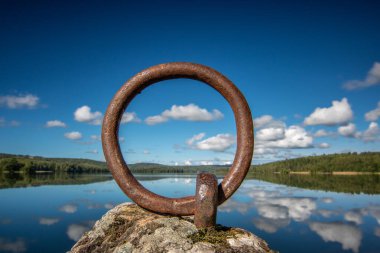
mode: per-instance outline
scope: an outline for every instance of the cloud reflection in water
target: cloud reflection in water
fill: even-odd
[[[311,230],[317,233],[324,241],[329,242],[337,242],[341,244],[343,249],[347,250],[351,250],[358,253],[361,242],[362,237],[362,233],[360,229],[356,226],[339,222],[311,222],[309,226]]]
[[[280,229],[290,226],[292,221],[295,222],[305,224],[308,229],[318,235],[325,242],[341,244],[342,250],[350,250],[354,252],[358,252],[361,245],[363,235],[360,227],[364,222],[364,216],[369,216],[375,219],[378,224],[380,224],[380,205],[373,204],[359,208],[345,209],[339,204],[339,200],[329,196],[316,197],[309,192],[301,189],[289,187],[279,186],[274,187],[269,183],[261,183],[253,182],[244,183],[235,196],[219,207],[219,211],[224,212],[232,212],[236,211],[244,215],[252,215],[252,223],[258,229],[268,233],[276,233]],[[380,227],[376,227],[373,231],[374,235],[380,237]],[[328,206],[329,208],[318,209],[318,204],[324,207]],[[256,210],[257,213],[251,213],[251,210]]]
[[[25,240],[21,238],[16,239],[15,241],[0,237],[0,251],[16,253],[25,252],[27,249]]]

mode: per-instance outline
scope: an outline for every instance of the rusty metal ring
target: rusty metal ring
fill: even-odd
[[[194,214],[195,204],[195,196],[190,196],[179,198],[170,198],[158,195],[144,188],[135,178],[125,162],[121,152],[118,140],[118,134],[119,126],[122,115],[129,104],[134,98],[138,94],[144,89],[149,86],[160,81],[179,78],[185,78],[197,80],[207,84],[219,92],[229,103],[234,113],[237,132],[237,148],[234,160],[230,169],[218,187],[218,203],[219,205],[229,198],[238,188],[244,179],[250,167],[253,154],[254,143],[252,118],[250,109],[243,95],[233,83],[220,73],[209,67],[197,64],[184,62],[174,62],[154,66],[144,70],[130,79],[120,88],[111,101],[108,107],[103,121],[102,132],[102,144],[105,157],[107,164],[117,183],[127,196],[140,206],[144,208],[155,212],[176,215],[190,215]]]

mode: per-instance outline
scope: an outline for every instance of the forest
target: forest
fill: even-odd
[[[345,153],[303,157],[299,158],[283,160],[259,165],[252,165],[248,174],[286,174],[294,172],[307,172],[311,174],[319,174],[317,173],[327,174],[335,172],[355,172],[376,173],[380,173],[380,152],[369,152],[355,153]],[[47,158],[36,156],[0,154],[0,172],[4,172],[34,174],[44,172],[59,173],[57,172],[74,173],[101,173],[108,172],[107,166],[105,162],[91,160],[89,159],[67,158]],[[210,165],[200,166],[173,166],[150,163],[139,163],[128,165],[132,172],[137,173],[144,173],[148,174],[163,173],[195,174],[199,171],[206,171],[221,175],[227,173],[229,166]]]
[[[370,172],[368,173],[380,172],[380,152],[368,152],[358,153],[354,152],[350,153],[330,154],[326,155],[302,157],[298,158],[279,161],[253,166],[251,172],[258,173],[280,173],[284,174],[292,172],[310,172],[311,174],[320,173],[325,173],[327,174],[335,172]]]

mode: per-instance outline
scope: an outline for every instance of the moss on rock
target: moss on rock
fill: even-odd
[[[143,209],[134,204],[128,203],[124,203],[114,208],[104,215],[100,220],[96,222],[92,230],[84,234],[80,240],[74,245],[70,252],[73,253],[102,252],[124,253],[147,252],[157,253],[164,252],[176,252],[180,253],[189,252],[243,252],[247,253],[254,252],[272,252],[268,247],[265,241],[246,231],[241,229],[224,227],[219,225],[213,228],[198,230],[193,223],[192,217],[175,217],[156,214]]]

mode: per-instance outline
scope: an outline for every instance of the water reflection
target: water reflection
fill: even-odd
[[[311,230],[315,232],[326,242],[337,242],[341,244],[343,249],[347,250],[351,250],[358,253],[362,238],[362,233],[360,229],[356,226],[339,222],[311,222],[309,225]]]
[[[55,224],[59,222],[60,219],[58,218],[53,218],[41,217],[39,220],[39,224],[42,225],[50,226]]]
[[[250,176],[253,179],[265,180],[264,181],[307,189],[329,191],[349,193],[356,194],[364,193],[369,194],[380,194],[380,175],[357,175],[353,176],[341,175],[314,175],[284,174],[254,174]]]
[[[0,251],[11,252],[16,253],[25,252],[27,248],[26,249],[26,244],[24,239],[19,238],[15,240],[12,240],[5,238],[0,237]]]
[[[78,207],[76,206],[78,205],[72,204],[68,204],[61,206],[59,209],[60,211],[71,214],[77,212]]]
[[[12,220],[8,218],[4,218],[0,219],[0,225],[4,225],[9,224],[13,221]]]
[[[340,212],[338,210],[334,210],[320,209],[321,210],[317,210],[317,212],[315,213],[317,213],[324,217],[325,218],[329,218],[333,216],[340,215]]]
[[[95,223],[95,221],[87,221],[80,224],[70,224],[67,230],[67,235],[70,239],[74,241],[78,241],[82,236],[83,234],[92,228]]]
[[[335,202],[334,201],[334,199],[333,198],[325,197],[320,199],[322,200],[321,201],[327,204]]]
[[[281,252],[296,252],[303,251],[302,245],[308,245],[307,251],[312,253],[321,252],[376,252],[380,246],[380,195],[352,194],[320,191],[298,188],[255,180],[246,180],[232,198],[218,208],[218,222],[228,226],[238,226],[248,230],[267,240],[272,248]],[[79,185],[63,185],[7,189],[0,190],[0,198],[4,204],[0,210],[0,251],[9,252],[66,252],[103,214],[116,205],[129,200],[113,180]],[[195,188],[195,178],[191,176],[171,175],[142,175],[139,179],[142,184],[150,190],[158,194],[170,197],[177,197],[193,195]]]
[[[302,231],[303,235],[297,234],[304,237],[307,234],[315,233],[326,243],[336,243],[340,244],[342,250],[350,250],[357,253],[361,247],[363,234],[362,230],[374,225],[374,221],[380,224],[380,203],[378,197],[367,195],[356,195],[320,192],[276,185],[251,180],[245,182],[234,197],[222,205],[219,209],[220,212],[238,212],[244,215],[253,217],[252,222],[255,228],[268,234],[274,234],[290,236],[289,231],[281,231],[281,229],[289,228],[290,229],[298,227]],[[375,236],[380,236],[380,228],[376,227],[373,231]],[[370,217],[374,219],[365,222],[364,217]],[[302,226],[307,226],[310,232],[305,232]],[[358,209],[357,205],[364,205]],[[323,250],[317,250],[316,252],[323,252]],[[286,249],[285,252],[291,252]],[[357,204],[354,200],[358,200]],[[311,248],[310,252],[314,252]],[[264,238],[267,238],[264,233]]]
[[[48,185],[79,184],[91,183],[95,182],[99,182],[112,179],[111,175],[107,173],[95,173],[90,174],[86,173],[67,173],[63,172],[51,173],[38,173],[34,174],[20,173],[12,173],[4,172],[0,171],[0,188],[8,188],[23,187],[44,185]]]
[[[378,227],[374,229],[374,234],[379,237],[380,237],[380,227]]]

